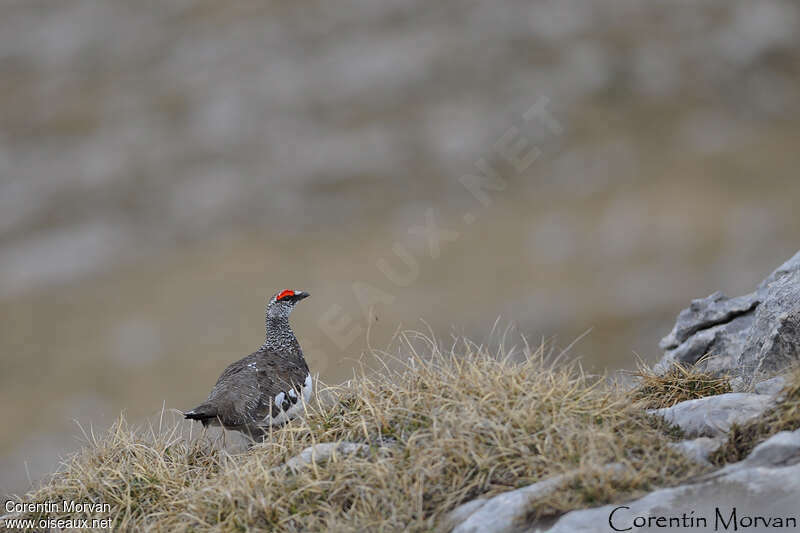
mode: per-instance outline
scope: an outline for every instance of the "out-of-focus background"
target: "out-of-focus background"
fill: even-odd
[[[800,8],[794,0],[708,1],[559,0],[282,2],[10,0],[0,9],[0,493],[21,492],[79,445],[76,421],[101,431],[123,410],[135,421],[166,408],[189,408],[202,400],[224,366],[256,348],[263,339],[263,306],[274,290],[290,287],[311,291],[292,319],[312,367],[328,384],[346,379],[367,345],[383,348],[398,328],[427,329],[446,340],[452,333],[485,341],[498,317],[535,343],[543,337],[563,345],[594,328],[571,352],[593,371],[632,366],[635,352],[654,362],[659,341],[688,300],[720,289],[732,295],[747,291],[800,247],[800,179]],[[465,188],[488,164],[503,190]],[[503,151],[517,153],[516,165],[503,159]]]

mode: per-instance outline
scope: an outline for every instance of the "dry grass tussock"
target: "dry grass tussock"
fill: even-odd
[[[732,388],[728,378],[699,370],[697,366],[686,366],[676,362],[665,372],[658,374],[641,362],[635,374],[638,384],[631,397],[644,409],[657,409],[670,407],[684,401],[732,392]]]
[[[46,485],[25,497],[24,501],[69,500],[111,503],[115,530],[212,531],[271,529],[286,531],[430,531],[447,511],[478,496],[491,496],[576,469],[580,474],[531,514],[546,515],[632,497],[658,486],[667,486],[698,473],[698,468],[669,446],[670,435],[633,403],[629,392],[605,379],[585,375],[576,364],[555,364],[542,349],[499,350],[497,354],[465,341],[444,352],[434,342],[403,336],[402,359],[379,373],[362,373],[343,386],[323,389],[305,417],[277,431],[264,443],[238,454],[229,454],[205,438],[186,439],[187,424],[177,422],[154,429],[133,429],[121,418],[109,432],[68,461]],[[370,444],[368,453],[332,458],[296,472],[278,467],[313,443],[351,441]],[[613,475],[603,467],[611,462],[629,466],[624,475]]]

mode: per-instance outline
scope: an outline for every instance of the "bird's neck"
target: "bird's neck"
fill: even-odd
[[[280,353],[288,350],[299,349],[299,344],[290,326],[288,316],[268,316],[266,320],[266,333],[265,342],[262,348]]]

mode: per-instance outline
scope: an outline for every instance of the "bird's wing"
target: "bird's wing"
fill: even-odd
[[[231,427],[255,424],[270,418],[277,418],[283,411],[287,411],[303,397],[303,392],[309,376],[308,368],[304,360],[291,361],[268,354],[257,352],[232,364],[223,372],[209,397],[208,403],[213,403],[217,409],[217,414],[223,425]]]
[[[215,406],[218,417],[224,426],[233,427],[245,425],[251,420],[250,413],[258,406],[260,394],[256,380],[255,353],[233,363],[225,369],[212,390],[206,403]]]
[[[279,416],[282,411],[287,411],[303,398],[304,386],[308,383],[309,373],[306,365],[283,361],[267,360],[264,365],[259,364],[257,368],[258,386],[261,393],[261,401],[256,415],[265,418],[270,414],[274,418]]]

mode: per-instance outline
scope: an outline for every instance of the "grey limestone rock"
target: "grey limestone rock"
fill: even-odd
[[[763,395],[743,393],[730,393],[685,401],[668,408],[651,410],[650,413],[660,416],[668,422],[681,428],[686,436],[690,438],[701,437],[723,437],[728,431],[733,423],[741,424],[761,415],[774,401],[773,397]]]
[[[777,434],[766,441],[758,445],[741,465],[731,465],[734,467],[745,468],[755,466],[782,466],[800,463],[800,430],[792,432],[785,431]]]
[[[723,523],[731,524],[727,530],[734,530],[730,520],[735,516],[738,530],[759,531],[771,531],[777,520],[793,519],[800,524],[800,511],[796,502],[800,491],[800,430],[791,433],[787,432],[779,433],[755,448],[747,459],[691,483],[672,488],[660,489],[632,502],[570,512],[551,524],[532,524],[527,530],[545,533],[603,532],[612,531],[611,524],[619,530],[638,531],[724,531]],[[664,516],[666,526],[660,526],[653,522],[651,527],[634,527],[633,520],[637,517],[657,519]],[[683,519],[684,514],[695,521],[691,523],[683,522],[678,526],[669,526],[668,518]],[[767,527],[762,523],[753,526],[755,516],[771,520],[772,526]]]
[[[776,396],[785,388],[787,382],[785,376],[776,376],[776,377],[760,382],[755,385],[754,389],[757,394]]]
[[[566,481],[567,476],[562,475],[516,490],[501,494],[488,500],[482,500],[482,506],[474,505],[470,502],[461,506],[452,512],[448,518],[451,523],[455,517],[461,517],[468,515],[463,521],[452,529],[452,533],[508,533],[524,531],[524,522],[526,514],[530,510],[537,500],[544,498],[559,488]]]
[[[689,307],[680,313],[673,329],[659,344],[665,352],[656,369],[664,371],[674,362],[689,364],[700,363],[705,368],[719,374],[727,373],[742,378],[745,384],[751,382],[755,377],[765,373],[779,371],[800,360],[800,251],[762,282],[753,293],[740,297],[730,298],[719,292],[702,299],[694,300]]]
[[[671,445],[696,462],[705,465],[710,465],[708,458],[714,452],[724,443],[724,439],[720,438],[700,437],[695,439],[678,442]]]
[[[437,529],[441,533],[449,532],[456,533],[511,533],[527,531],[528,527],[527,518],[531,510],[535,508],[537,502],[545,498],[561,487],[578,473],[570,472],[534,484],[527,487],[504,493],[489,499],[482,498],[471,501],[458,507],[445,517]],[[614,463],[605,466],[603,470],[614,475],[622,475],[630,471],[623,465]]]
[[[290,470],[296,471],[309,466],[313,463],[327,461],[336,455],[345,456],[357,453],[363,453],[369,450],[369,445],[344,441],[335,443],[322,443],[306,448],[299,454],[288,460],[282,468],[286,468]]]

